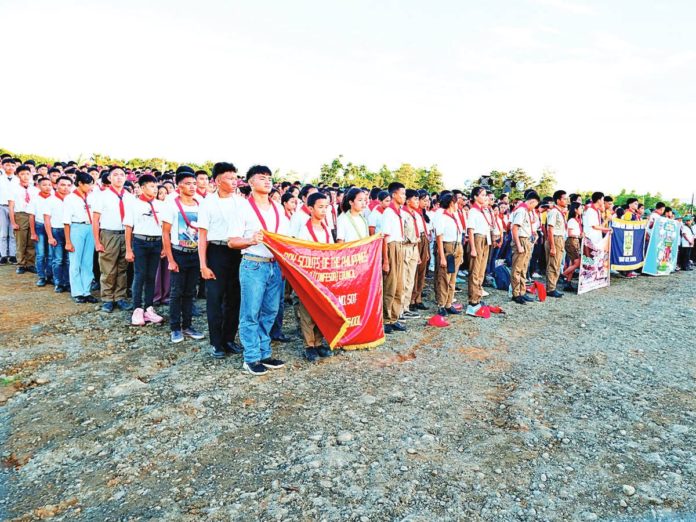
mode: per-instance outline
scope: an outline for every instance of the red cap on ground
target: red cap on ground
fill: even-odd
[[[449,324],[446,319],[442,316],[438,314],[436,314],[429,319],[427,323],[430,326],[441,327],[445,327],[449,326]]]

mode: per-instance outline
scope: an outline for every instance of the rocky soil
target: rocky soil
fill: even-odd
[[[300,341],[277,347],[275,354],[289,362],[285,368],[258,379],[240,372],[240,355],[219,362],[210,358],[205,341],[169,345],[167,327],[131,328],[124,313],[106,315],[35,286],[29,275],[16,276],[10,267],[0,267],[0,516],[2,520],[337,520],[475,520],[498,521],[555,520],[696,520],[696,341],[696,274],[682,272],[665,278],[613,279],[611,288],[522,307],[508,302],[505,293],[492,291],[491,302],[501,304],[508,313],[488,320],[456,317],[445,330],[425,326],[425,319],[410,320],[410,332],[391,336],[385,345],[372,351],[341,353],[314,366],[302,361]],[[291,309],[286,316],[289,334],[296,328]],[[203,317],[196,322],[205,331]]]

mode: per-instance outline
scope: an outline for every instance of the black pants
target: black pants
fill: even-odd
[[[156,273],[160,258],[160,254],[162,249],[162,244],[161,240],[153,241],[146,241],[134,237],[132,242],[133,244],[133,252],[135,257],[133,265],[134,274],[132,288],[133,304],[134,308],[147,308],[153,305],[154,292]],[[143,289],[144,291],[144,307],[143,304]]]
[[[218,348],[222,347],[223,343],[234,341],[239,327],[240,292],[239,271],[241,259],[241,251],[224,246],[209,243],[207,247],[207,263],[217,279],[206,280],[207,318],[211,345]]]
[[[193,302],[196,286],[199,276],[200,264],[197,252],[188,253],[173,249],[173,256],[179,268],[179,272],[171,272],[171,284],[169,310],[170,316],[170,329],[173,331],[185,329],[191,327]]]
[[[689,260],[691,256],[692,247],[680,247],[678,255],[678,263],[680,267],[684,270],[688,269],[689,265]]]

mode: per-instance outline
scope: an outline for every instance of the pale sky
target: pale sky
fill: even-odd
[[[75,160],[82,153],[101,152],[117,157],[162,157],[182,161],[232,161],[243,171],[255,163],[312,177],[338,154],[374,169],[408,163],[418,166],[439,165],[450,188],[493,170],[523,168],[537,179],[544,168],[553,169],[562,189],[616,191],[622,187],[688,199],[696,189],[696,160],[693,156],[696,115],[696,1],[623,0],[393,1],[276,0],[272,1],[0,1],[0,47],[2,83],[0,89],[0,147]]]

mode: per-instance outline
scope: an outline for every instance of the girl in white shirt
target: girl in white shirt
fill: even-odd
[[[344,197],[342,204],[342,212],[337,219],[337,243],[348,242],[366,238],[369,236],[369,230],[368,223],[363,214],[363,212],[367,205],[367,196],[360,188],[351,188]]]

